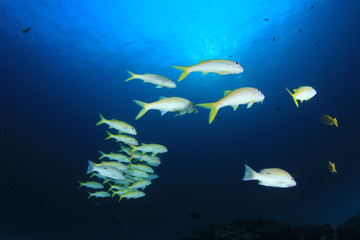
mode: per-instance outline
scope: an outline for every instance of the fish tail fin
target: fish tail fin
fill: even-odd
[[[92,193],[90,192],[88,192],[89,196],[88,198],[89,200],[92,196]]]
[[[132,80],[136,78],[136,74],[132,73],[134,72],[128,71],[127,72],[132,76],[130,77],[129,78],[124,81],[126,82]]]
[[[120,150],[117,152],[126,152],[125,147],[121,142],[120,144]]]
[[[245,164],[244,163],[245,168],[245,172],[244,176],[242,180],[247,181],[256,179],[256,176],[257,172],[255,171],[247,165]]]
[[[131,156],[131,160],[133,158],[133,154],[136,150],[136,147],[133,145],[128,143],[128,144],[131,148],[131,151],[129,153]]]
[[[171,66],[178,69],[182,71],[183,71],[178,80],[178,81],[182,81],[190,72],[189,71],[189,67],[173,66]]]
[[[286,87],[286,89],[292,97],[297,107],[299,107],[298,102],[297,102],[295,94],[291,93]]]
[[[112,134],[108,131],[106,131],[108,135],[108,137],[104,139],[107,140],[109,139],[112,138],[113,134]]]
[[[135,103],[141,107],[142,107],[142,109],[137,115],[135,119],[136,120],[143,116],[148,110],[147,107],[147,103],[141,101],[135,100],[133,100]]]
[[[100,119],[101,120],[97,122],[96,126],[101,125],[99,124],[105,123],[103,122],[107,120],[101,115],[103,114],[99,113]]]
[[[80,185],[79,188],[80,188],[85,184],[83,183],[79,181],[78,181]]]
[[[88,163],[87,174],[88,174],[94,171],[94,163],[90,161],[88,161]]]
[[[211,124],[215,117],[218,111],[218,106],[217,102],[213,103],[209,103],[197,104],[195,105],[201,107],[205,108],[210,109],[209,120],[209,124]]]
[[[333,122],[336,127],[338,127],[338,122],[336,118],[333,118]]]
[[[99,160],[103,159],[105,157],[105,153],[100,150],[99,151],[101,155],[99,158]]]

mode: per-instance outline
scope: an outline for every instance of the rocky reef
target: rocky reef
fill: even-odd
[[[330,224],[320,225],[305,225],[295,226],[281,222],[277,222],[273,220],[264,218],[246,221],[244,220],[236,220],[228,224],[222,225],[210,224],[204,227],[193,230],[193,236],[180,239],[181,240],[360,240],[360,214],[357,214],[335,229]]]

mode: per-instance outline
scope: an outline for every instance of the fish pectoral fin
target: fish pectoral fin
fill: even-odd
[[[158,85],[157,84],[156,88],[162,88],[164,86]]]
[[[161,115],[162,116],[167,113],[167,111],[161,110],[160,109]]]
[[[235,112],[236,110],[237,109],[239,105],[232,105],[232,107],[234,110]]]
[[[178,112],[174,115],[177,116],[181,116],[186,114],[186,111],[181,111],[179,112]]]
[[[247,104],[247,108],[250,108],[253,104],[255,102],[250,102]]]

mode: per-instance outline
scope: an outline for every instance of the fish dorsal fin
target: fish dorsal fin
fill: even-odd
[[[224,96],[228,95],[231,91],[232,90],[225,90],[224,92]]]
[[[157,85],[156,88],[162,88],[164,86],[160,85]]]
[[[247,105],[247,108],[249,108],[253,105],[254,101],[251,101],[253,102],[249,102]]]
[[[232,105],[232,106],[234,110],[235,112],[236,110],[237,109],[239,105]]]
[[[167,97],[161,96],[159,96],[159,100],[165,99]]]

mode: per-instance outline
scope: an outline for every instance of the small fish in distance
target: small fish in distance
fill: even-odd
[[[330,162],[329,160],[328,164],[328,168],[331,173],[336,174],[337,172],[335,167],[335,163],[334,162]]]
[[[328,115],[325,115],[325,114],[321,116],[320,121],[321,124],[329,126],[336,125],[334,126],[338,127],[338,120],[335,118],[333,118]]]
[[[30,31],[31,29],[31,27],[28,27],[24,29],[20,32],[22,32],[24,34]]]

